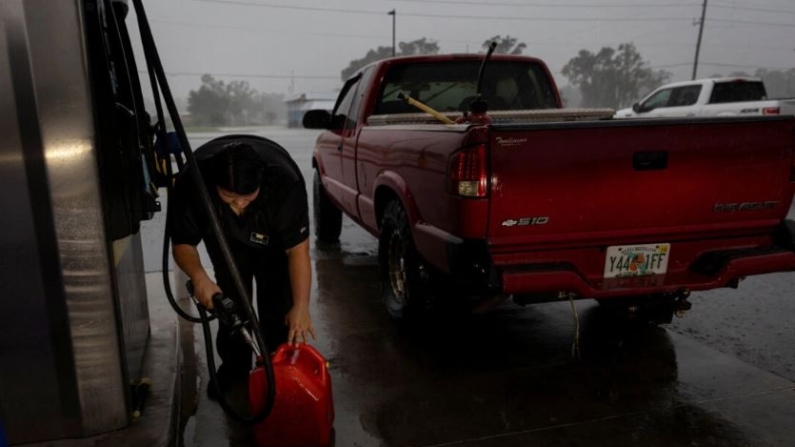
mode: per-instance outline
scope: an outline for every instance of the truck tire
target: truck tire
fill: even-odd
[[[430,270],[416,250],[411,233],[407,216],[405,210],[398,201],[391,201],[386,205],[381,222],[378,252],[380,277],[382,289],[382,296],[388,312],[393,319],[399,322],[414,321],[428,314],[430,309]]]
[[[342,213],[330,200],[320,179],[319,172],[315,170],[313,181],[313,203],[315,234],[319,242],[331,243],[338,242],[341,231],[342,223]]]

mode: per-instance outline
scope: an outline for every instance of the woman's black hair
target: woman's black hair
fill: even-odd
[[[264,164],[251,145],[240,142],[232,142],[223,146],[213,158],[212,165],[212,179],[217,186],[225,190],[238,194],[244,195],[252,193],[260,187],[264,174]]]

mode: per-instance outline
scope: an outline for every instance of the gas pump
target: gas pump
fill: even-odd
[[[161,91],[185,161],[177,155],[177,165],[198,170],[167,83],[141,0],[131,0],[137,15],[157,110],[157,122],[153,126],[144,106],[139,77],[124,19],[130,8],[125,0],[74,0],[53,3],[45,0],[8,0],[0,3],[0,133],[6,141],[0,148],[0,182],[3,209],[14,211],[0,214],[2,288],[14,298],[0,301],[0,430],[0,440],[16,444],[90,437],[116,431],[130,425],[150,384],[131,390],[129,383],[139,383],[150,333],[139,224],[160,210],[156,184],[171,183],[170,157],[173,152],[160,99]],[[322,356],[310,346],[280,347],[273,358],[284,381],[277,385],[270,357],[200,175],[194,175],[214,232],[243,300],[241,309],[232,309],[219,296],[218,308],[225,318],[240,317],[241,330],[257,355],[257,365],[251,376],[251,400],[254,417],[236,418],[253,424],[259,445],[328,445],[333,417],[328,369]],[[153,141],[156,133],[166,150],[158,156]],[[314,417],[307,418],[306,407],[312,405]],[[280,417],[265,418],[277,407]],[[314,395],[326,395],[319,406]],[[205,339],[211,337],[205,324]],[[282,397],[275,407],[278,390]]]
[[[150,332],[139,227],[159,207],[146,177],[152,136],[137,82],[137,72],[123,23],[126,4],[107,0],[38,1],[6,0],[0,2],[0,144],[0,247],[1,286],[7,299],[0,300],[0,418],[10,445],[67,438],[84,438],[121,429],[132,422],[129,384],[140,378]]]

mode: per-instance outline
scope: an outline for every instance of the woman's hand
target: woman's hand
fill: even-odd
[[[213,309],[212,297],[219,293],[223,293],[217,284],[208,277],[206,276],[193,282],[194,288],[194,295],[198,300],[206,309],[211,310]]]
[[[196,299],[207,309],[213,309],[212,298],[216,293],[223,293],[216,283],[211,280],[202,266],[197,248],[193,245],[187,244],[175,244],[172,250],[173,256],[176,263],[182,271],[186,273],[191,280],[194,289],[193,292]]]
[[[285,323],[289,329],[287,342],[294,345],[300,342],[305,344],[310,334],[312,339],[316,341],[316,335],[312,323],[308,306],[296,303],[288,313],[285,318]]]

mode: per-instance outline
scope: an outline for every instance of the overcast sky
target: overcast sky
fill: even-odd
[[[494,35],[512,35],[528,45],[524,53],[544,59],[561,87],[568,83],[559,70],[583,48],[596,53],[601,47],[633,42],[650,67],[672,71],[674,81],[691,78],[703,0],[274,0],[144,0],[162,59],[176,96],[183,97],[200,85],[199,75],[206,72],[226,81],[244,79],[261,92],[284,93],[314,91],[333,91],[341,87],[340,72],[353,59],[361,58],[371,48],[392,45],[392,17],[386,13],[395,9],[397,42],[425,37],[437,41],[443,53],[480,52],[483,41]],[[698,77],[743,70],[752,74],[757,68],[778,69],[795,68],[795,0],[708,0]],[[138,35],[133,12],[129,24],[135,41]]]

